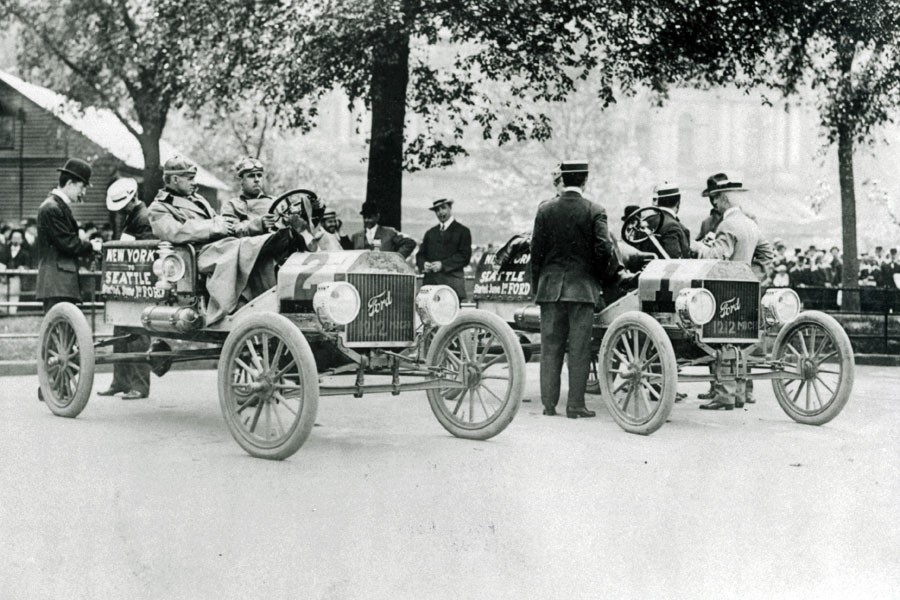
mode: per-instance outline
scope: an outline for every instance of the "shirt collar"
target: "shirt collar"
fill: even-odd
[[[51,191],[52,194],[56,195],[62,199],[68,205],[72,205],[72,199],[60,188],[56,188]]]
[[[454,217],[450,216],[445,222],[441,223],[439,223],[439,225],[444,232],[454,221]]]
[[[577,193],[581,196],[583,194],[583,190],[579,187],[575,186],[568,186],[562,188],[562,192],[573,192]]]

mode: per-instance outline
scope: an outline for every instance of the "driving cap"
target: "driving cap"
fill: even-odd
[[[114,212],[120,210],[128,204],[137,195],[138,185],[135,179],[131,178],[120,178],[112,183],[107,191],[106,200],[107,209]]]
[[[197,166],[183,156],[174,156],[163,163],[163,175],[180,175],[197,174]]]
[[[255,172],[264,172],[264,167],[262,162],[257,159],[249,157],[243,157],[236,162],[234,167],[237,177],[241,177],[245,174]]]
[[[86,185],[90,187],[90,180],[92,173],[92,169],[89,163],[83,160],[76,158],[69,158],[62,168],[58,168],[57,171],[69,174]]]
[[[703,198],[715,193],[722,192],[729,192],[746,191],[739,177],[730,177],[725,173],[717,173],[707,178],[707,187],[702,193]]]
[[[435,200],[429,210],[436,211],[440,207],[446,205],[452,206],[454,201],[446,198],[441,199]]]

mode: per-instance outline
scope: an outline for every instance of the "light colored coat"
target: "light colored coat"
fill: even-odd
[[[738,207],[733,207],[726,210],[715,232],[715,238],[709,246],[701,245],[698,249],[698,258],[705,259],[715,259],[751,263],[755,262],[764,265],[772,259],[771,246],[764,238],[756,222],[749,217]]]
[[[262,222],[262,216],[267,215],[273,201],[271,196],[263,195],[256,198],[249,198],[243,195],[239,197],[226,200],[221,209],[221,215],[235,226],[235,234],[239,237],[245,237],[251,235],[258,235],[266,232]]]
[[[203,197],[196,194],[189,198],[176,195],[168,190],[161,190],[150,207],[150,221],[154,235],[161,240],[182,244],[192,243],[199,245],[197,262],[199,272],[208,276],[206,286],[210,296],[205,315],[207,324],[213,324],[235,309],[243,292],[263,246],[272,234],[266,234],[249,237],[227,237],[227,220],[216,212]]]

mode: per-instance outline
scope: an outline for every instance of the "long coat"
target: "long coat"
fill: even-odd
[[[608,230],[606,213],[603,208],[587,199],[580,192],[566,188],[558,197],[540,204],[535,220],[532,241],[531,267],[533,280],[536,284],[535,299],[537,303],[552,302],[575,302],[597,304],[602,299],[601,282],[612,276],[609,265],[613,252]]]
[[[381,241],[381,251],[388,251],[397,252],[407,259],[416,247],[416,242],[392,227],[378,225],[375,234],[375,238]],[[353,234],[352,238],[353,248],[358,250],[365,249],[372,249],[366,238],[366,231],[362,230]]]
[[[266,232],[262,222],[262,216],[267,214],[274,200],[271,196],[263,195],[253,198],[242,194],[237,198],[233,198],[225,201],[222,206],[221,213],[224,218],[235,225],[235,236],[244,237],[250,235],[258,235]]]
[[[249,237],[227,237],[227,220],[213,209],[203,197],[197,194],[190,197],[179,196],[167,189],[160,191],[150,208],[150,222],[154,234],[161,240],[182,244],[191,243],[200,245],[197,261],[199,272],[208,276],[206,286],[210,296],[205,315],[207,324],[215,323],[235,309],[242,294],[247,287],[248,280],[265,242],[271,237],[271,233]]]
[[[78,270],[79,258],[92,256],[93,248],[89,242],[80,239],[78,232],[78,225],[68,204],[60,197],[53,193],[39,206],[37,218],[38,232],[36,243],[39,259],[36,292],[37,299],[60,297],[80,300],[81,296]]]
[[[726,210],[715,232],[715,238],[709,246],[701,246],[698,252],[698,258],[705,259],[715,259],[758,264],[764,266],[771,262],[774,255],[771,245],[764,238],[756,222],[745,214],[739,207],[733,207]]]
[[[472,251],[470,230],[458,222],[454,220],[442,234],[439,224],[426,231],[421,247],[416,257],[416,263],[421,272],[424,268],[424,263],[438,261],[442,263],[440,272],[424,272],[423,285],[447,285],[455,291],[461,301],[466,299],[464,268],[470,263]]]

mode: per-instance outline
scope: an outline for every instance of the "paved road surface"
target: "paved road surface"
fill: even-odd
[[[592,397],[599,418],[575,421],[539,415],[537,365],[529,364],[528,402],[508,430],[493,440],[479,443],[449,437],[430,413],[424,394],[322,399],[316,429],[298,454],[282,463],[251,459],[231,440],[217,407],[214,372],[175,372],[153,382],[152,399],[134,402],[95,397],[77,420],[57,418],[33,398],[34,377],[0,378],[0,599],[399,598],[896,598],[900,590],[900,369],[859,367],[855,395],[841,417],[821,428],[796,425],[780,411],[768,386],[758,386],[759,403],[742,412],[712,413],[697,410],[695,398],[675,408],[670,423],[648,438],[624,434]],[[111,375],[98,375],[94,389],[104,388]]]

